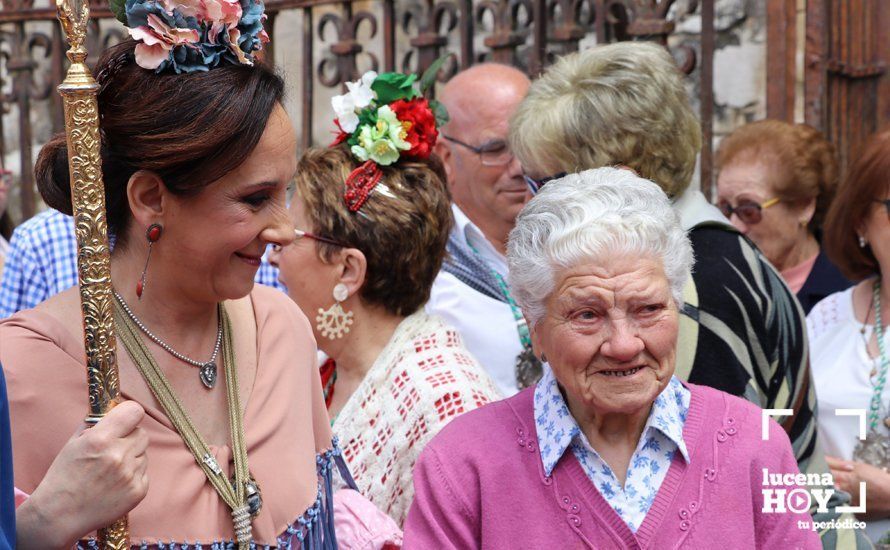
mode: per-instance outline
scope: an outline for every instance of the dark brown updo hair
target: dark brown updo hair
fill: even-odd
[[[332,148],[310,148],[299,159],[295,183],[297,195],[305,206],[305,214],[311,227],[302,229],[348,245],[362,251],[367,261],[365,281],[359,292],[360,297],[366,304],[382,306],[390,315],[405,316],[414,313],[428,301],[433,282],[440,269],[446,253],[445,248],[453,222],[445,173],[441,162],[434,154],[427,160],[401,160],[394,165],[381,167],[383,174],[380,183],[390,190],[388,194],[377,188],[355,214],[348,210],[343,196],[347,177],[360,164],[343,144]],[[321,261],[330,262],[339,247],[314,240]]]
[[[138,170],[148,170],[158,175],[170,192],[182,196],[195,196],[206,186],[242,164],[258,144],[275,105],[282,102],[284,91],[284,81],[269,67],[258,61],[252,66],[224,64],[204,72],[156,74],[135,64],[135,41],[128,40],[105,50],[94,71],[99,85],[99,101],[102,164],[109,229],[122,242],[131,215],[126,192],[129,178]],[[64,133],[59,133],[43,146],[37,159],[35,174],[39,191],[47,205],[66,214],[72,214],[66,138]]]

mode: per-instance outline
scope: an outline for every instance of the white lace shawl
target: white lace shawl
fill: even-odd
[[[432,437],[452,419],[459,415],[501,398],[492,381],[466,348],[456,330],[448,326],[438,316],[429,316],[421,310],[408,317],[400,324],[358,388],[338,415],[333,425],[333,431],[339,438],[344,457],[361,492],[401,526],[406,516],[414,495],[411,473],[420,452]]]

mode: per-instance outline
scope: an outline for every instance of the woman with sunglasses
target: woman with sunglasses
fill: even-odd
[[[723,140],[717,158],[719,172],[717,205],[737,229],[751,239],[778,270],[807,313],[823,298],[852,285],[820,249],[821,225],[837,186],[837,165],[834,148],[815,128],[802,124],[793,124],[776,120],[764,120],[742,126]]]
[[[890,131],[872,137],[852,165],[826,217],[824,243],[826,252],[846,276],[859,283],[851,288],[832,294],[814,307],[807,318],[813,376],[820,406],[818,427],[836,486],[853,495],[854,505],[860,505],[860,481],[866,484],[865,520],[867,532],[875,543],[890,530],[890,412],[890,388],[887,383],[890,366],[890,338],[887,334],[890,321],[890,173]],[[837,409],[857,409],[865,411],[865,439],[860,441],[861,417],[837,415]]]
[[[436,433],[455,417],[500,397],[488,375],[465,347],[458,333],[436,316],[428,316],[423,309],[443,261],[452,217],[442,164],[429,152],[438,135],[422,98],[388,106],[368,86],[375,78],[370,74],[353,88],[365,86],[374,103],[363,103],[377,121],[376,126],[349,125],[348,115],[338,112],[340,129],[354,130],[338,146],[310,149],[299,160],[290,211],[297,230],[295,243],[273,251],[269,260],[280,268],[280,280],[310,320],[319,347],[337,366],[325,388],[334,434],[338,436],[347,463],[360,491],[401,526],[413,498],[412,470],[419,453]],[[361,94],[347,93],[350,104],[361,102]]]

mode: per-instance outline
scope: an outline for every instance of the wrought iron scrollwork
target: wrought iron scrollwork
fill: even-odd
[[[526,45],[529,34],[529,28],[533,20],[533,11],[532,0],[483,0],[476,5],[476,19],[482,29],[485,25],[486,19],[490,17],[492,24],[491,32],[483,41],[484,45],[490,49],[490,54],[482,53],[476,58],[481,61],[489,59],[496,62],[508,64],[514,64],[526,67],[527,63],[519,51],[520,47]]]
[[[329,50],[333,57],[327,57],[319,63],[317,73],[320,83],[324,86],[331,88],[336,87],[348,81],[356,79],[360,76],[356,60],[361,53],[370,58],[370,70],[379,70],[379,61],[376,55],[365,50],[357,38],[361,25],[366,22],[370,27],[370,39],[376,38],[378,28],[377,20],[373,13],[362,11],[353,14],[351,4],[347,3],[343,6],[343,14],[327,13],[320,18],[318,26],[318,38],[324,43],[327,29],[332,28],[336,34],[337,41],[329,46]]]
[[[401,15],[401,26],[405,33],[412,37],[409,44],[413,47],[403,55],[400,65],[402,71],[420,73],[442,55],[449,42],[448,35],[456,29],[460,21],[460,8],[456,3],[448,1],[435,3],[430,0],[420,4],[414,4],[406,8]],[[441,73],[447,77],[457,71],[457,62],[451,62]],[[412,29],[416,29],[416,33],[411,33]]]

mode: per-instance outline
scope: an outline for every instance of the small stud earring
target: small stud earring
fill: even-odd
[[[864,236],[860,235],[858,237],[858,241],[860,248],[862,248],[866,247],[867,243],[867,242]]]
[[[541,362],[543,363],[547,363],[547,359],[545,354],[543,352],[541,355]]]
[[[136,289],[137,298],[140,300],[145,288],[146,278],[146,274],[153,246],[153,244],[160,239],[163,229],[161,225],[153,222],[146,231],[146,238],[149,244],[149,251],[139,281],[137,282]]]
[[[331,340],[341,338],[350,331],[350,326],[353,322],[354,312],[344,310],[341,303],[348,298],[348,290],[345,284],[339,282],[334,288],[332,293],[335,302],[327,311],[319,307],[316,319],[316,328],[323,336]]]

